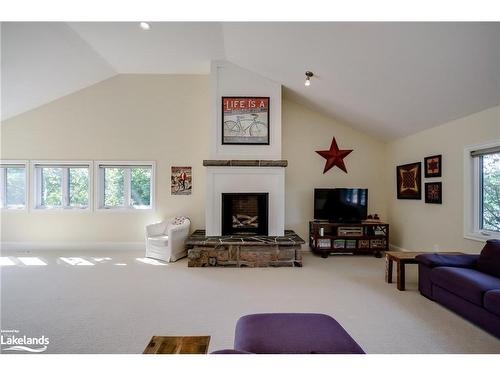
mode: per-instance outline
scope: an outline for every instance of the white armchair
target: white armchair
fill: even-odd
[[[190,226],[190,220],[187,218],[173,218],[157,223],[151,224],[146,226],[146,257],[157,259],[169,262],[173,262],[187,255],[187,251],[184,243],[189,234]]]

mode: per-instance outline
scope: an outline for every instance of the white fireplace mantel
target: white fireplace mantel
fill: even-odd
[[[269,236],[284,236],[284,211],[285,199],[284,195],[285,173],[285,168],[267,167],[207,167],[207,190],[206,219],[206,234],[209,236],[218,236],[222,235],[222,193],[269,193],[269,213],[268,222]]]

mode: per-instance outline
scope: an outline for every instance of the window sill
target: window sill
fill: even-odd
[[[80,208],[60,207],[33,207],[32,212],[45,212],[58,213],[62,212],[81,213],[87,213],[91,212],[91,211],[90,207],[84,208]]]
[[[488,235],[478,232],[474,232],[470,233],[465,233],[463,238],[467,239],[482,242],[486,242],[487,240],[494,239],[500,239],[500,233],[498,234],[493,233]]]
[[[99,212],[124,213],[137,212],[153,212],[155,208],[139,208],[125,207],[122,207],[118,208],[97,208],[96,211]]]
[[[7,212],[22,212],[26,213],[28,211],[26,207],[22,208],[6,208],[4,207],[0,209],[2,213]]]

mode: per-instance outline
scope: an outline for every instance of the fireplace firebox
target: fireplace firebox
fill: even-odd
[[[244,235],[242,234],[268,235],[268,209],[269,193],[222,193],[222,235]]]

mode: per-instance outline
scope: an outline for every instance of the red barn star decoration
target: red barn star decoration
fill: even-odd
[[[329,150],[314,151],[327,160],[324,169],[323,174],[325,173],[333,167],[336,166],[338,167],[346,173],[348,173],[343,159],[354,150],[340,150],[337,144],[335,137],[333,137],[331,145]]]

